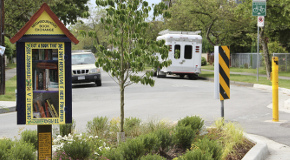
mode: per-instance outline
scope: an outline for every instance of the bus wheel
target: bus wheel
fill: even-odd
[[[192,80],[195,80],[199,77],[195,74],[190,74],[189,73],[188,78]]]

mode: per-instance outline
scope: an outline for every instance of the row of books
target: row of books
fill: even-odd
[[[35,60],[58,60],[58,53],[56,49],[33,49],[32,55],[32,59]]]
[[[34,114],[33,114],[35,118],[57,117],[58,117],[58,113],[56,109],[49,99],[46,99],[44,102],[44,107],[42,104],[40,100],[37,100],[34,104]]]
[[[54,69],[55,68],[51,69],[36,68],[34,71],[34,90],[58,90],[58,70]]]

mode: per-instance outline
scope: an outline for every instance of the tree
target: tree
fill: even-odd
[[[172,15],[171,18],[166,20],[167,25],[169,29],[176,30],[186,30],[190,31],[201,30],[203,35],[208,41],[212,45],[231,45],[233,37],[237,37],[242,34],[242,30],[248,27],[248,20],[243,18],[241,15],[235,14],[235,9],[237,5],[234,1],[222,0],[194,0],[196,1],[188,0],[177,0],[172,6],[169,11]]]
[[[84,18],[89,16],[88,12],[89,8],[85,4],[89,1],[87,0],[32,0],[34,1],[28,0],[6,0],[4,1],[5,5],[5,32],[6,36],[11,37],[17,33],[29,20],[32,15],[37,11],[42,4],[44,2],[45,2],[49,5],[51,9],[59,18],[65,25],[77,23],[77,18],[80,17]]]
[[[142,0],[96,0],[96,4],[99,6],[107,7],[107,13],[105,18],[101,19],[101,21],[105,26],[105,28],[110,34],[107,41],[117,50],[108,50],[102,46],[99,47],[99,56],[96,65],[100,66],[114,78],[115,82],[119,85],[120,93],[120,132],[124,132],[124,92],[125,88],[134,83],[139,83],[146,85],[154,86],[153,72],[147,72],[141,76],[139,73],[145,70],[145,66],[151,66],[154,68],[166,66],[170,65],[170,61],[166,61],[168,54],[168,48],[164,43],[164,41],[157,41],[144,38],[148,33],[146,32],[149,26],[148,22],[145,21],[151,8],[146,1]],[[154,6],[154,15],[162,14],[162,10],[166,7],[164,3],[159,4]],[[158,59],[153,53],[160,53],[164,61],[159,62]]]
[[[265,66],[266,67],[267,79],[270,79],[271,67],[271,61],[268,47],[268,43],[278,41],[283,46],[288,48],[289,46],[289,42],[288,38],[286,39],[285,40],[285,36],[289,35],[290,19],[289,15],[290,13],[290,1],[288,0],[273,0],[271,1],[267,1],[267,7],[265,20],[264,27],[261,27],[261,30],[259,34],[260,39],[260,43],[262,47]],[[252,8],[252,1],[250,0],[246,0],[240,5],[239,6],[240,8],[243,12],[244,17],[249,17],[253,13],[249,12]]]

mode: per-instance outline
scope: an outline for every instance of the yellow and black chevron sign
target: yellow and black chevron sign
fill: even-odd
[[[226,46],[219,46],[219,86],[220,96],[220,100],[229,99],[230,99],[230,71],[229,67],[230,57],[230,51],[228,47]]]

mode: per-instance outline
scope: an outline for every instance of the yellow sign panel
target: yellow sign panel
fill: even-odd
[[[50,160],[52,159],[51,156],[52,141],[51,132],[42,132],[44,133],[39,133],[39,137],[38,140],[39,144],[38,148],[39,156],[39,160]]]
[[[25,44],[25,58],[26,92],[26,124],[32,125],[47,124],[65,124],[65,64],[64,55],[65,57],[64,42],[30,42]]]
[[[63,31],[59,28],[59,27],[53,20],[45,10],[38,18],[33,25],[29,28],[25,34],[26,35],[64,35]]]
[[[226,46],[220,46],[219,49],[219,78],[220,88],[219,86],[220,94],[220,100],[229,99],[230,99],[230,71],[229,67],[230,57],[230,51],[228,47]]]

